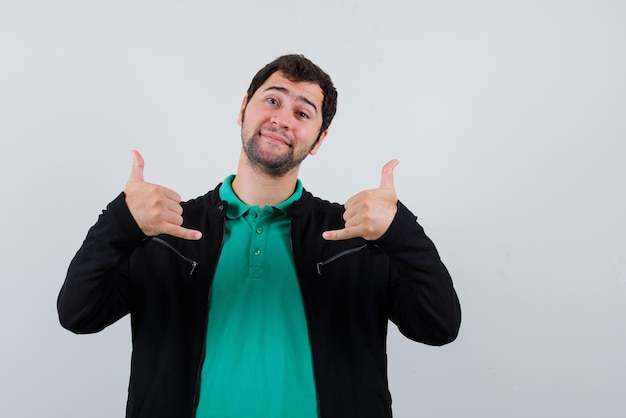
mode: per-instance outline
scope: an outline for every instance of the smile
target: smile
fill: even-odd
[[[291,147],[291,141],[290,141],[282,136],[281,135],[270,132],[261,132],[261,136],[273,143],[275,143],[285,145]]]

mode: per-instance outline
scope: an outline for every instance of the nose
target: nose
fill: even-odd
[[[291,123],[290,120],[290,115],[287,110],[283,108],[279,108],[274,111],[272,115],[271,120],[272,124],[276,126],[281,129],[289,129]]]

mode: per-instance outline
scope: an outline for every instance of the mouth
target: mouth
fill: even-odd
[[[292,145],[291,141],[288,139],[279,134],[274,132],[262,131],[259,135],[266,139],[270,142],[275,143],[281,145],[285,145],[291,147]]]

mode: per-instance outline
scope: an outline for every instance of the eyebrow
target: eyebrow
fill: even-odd
[[[287,88],[278,86],[270,86],[263,90],[265,92],[269,90],[276,90],[286,94],[289,94],[290,92]],[[306,103],[312,107],[317,113],[317,108],[315,104],[305,97],[300,95],[301,96],[296,96],[296,100],[305,102]]]

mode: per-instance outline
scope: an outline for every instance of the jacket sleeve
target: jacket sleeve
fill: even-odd
[[[433,243],[426,235],[414,216],[402,203],[398,201],[398,210],[392,223],[386,233],[375,243],[390,257],[389,296],[390,318],[404,335],[413,340],[431,345],[444,345],[456,339],[459,331],[461,320],[460,304],[449,272],[441,260]]]
[[[57,302],[57,308],[60,322],[63,327],[75,333],[90,333],[97,332],[121,318],[129,312],[129,287],[128,260],[134,249],[144,240],[145,236],[137,225],[126,205],[124,192],[111,202],[99,217],[95,225],[91,227],[83,243],[70,264],[65,281],[60,291]]]

